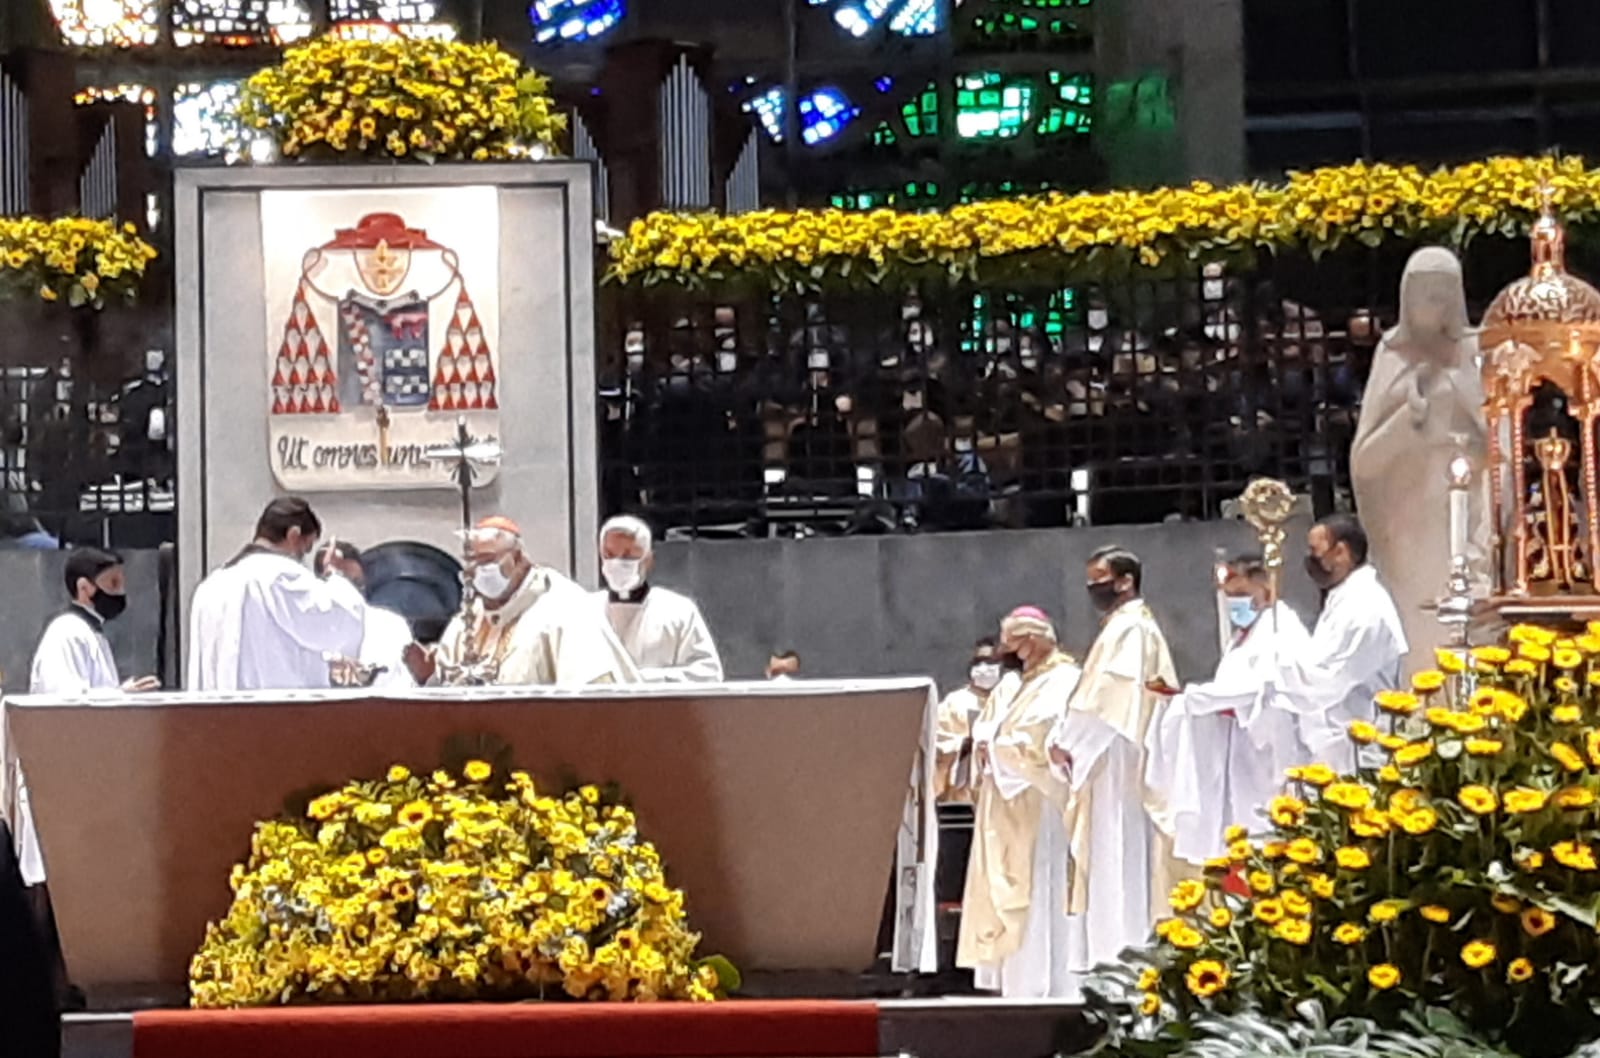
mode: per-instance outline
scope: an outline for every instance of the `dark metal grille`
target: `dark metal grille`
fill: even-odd
[[[1048,286],[925,286],[899,297],[884,294],[720,296],[651,289],[610,291],[601,367],[603,494],[606,511],[641,511],[669,533],[749,535],[1110,524],[1212,518],[1256,476],[1271,475],[1310,495],[1319,512],[1351,507],[1348,456],[1364,383],[1381,329],[1391,325],[1405,249],[1311,260],[1290,255],[1247,269],[1210,265],[1178,278]],[[1478,307],[1522,265],[1519,246],[1490,245],[1469,291]]]

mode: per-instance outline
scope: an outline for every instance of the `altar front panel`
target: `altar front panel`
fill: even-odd
[[[932,689],[926,680],[721,685],[692,691],[645,688],[566,692],[532,689],[424,691],[400,698],[353,692],[287,695],[160,695],[103,704],[20,697],[5,703],[12,748],[25,770],[66,955],[74,980],[89,989],[147,985],[167,994],[182,984],[207,922],[227,912],[229,867],[247,856],[253,823],[276,814],[290,793],[381,774],[394,762],[431,767],[451,736],[490,734],[512,745],[516,762],[549,786],[570,773],[584,781],[617,782],[637,809],[641,833],[661,849],[673,885],[686,890],[692,925],[704,932],[704,952],[723,952],[746,969],[860,971],[871,965],[908,785]]]

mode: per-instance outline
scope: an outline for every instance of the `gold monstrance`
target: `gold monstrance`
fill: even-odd
[[[1239,504],[1245,519],[1255,530],[1262,548],[1263,560],[1269,575],[1274,601],[1280,596],[1281,573],[1284,562],[1285,525],[1293,514],[1295,497],[1283,481],[1260,477],[1252,482],[1241,496]]]
[[[1565,232],[1553,209],[1551,188],[1542,189],[1541,213],[1531,232],[1532,266],[1528,275],[1503,288],[1484,315],[1481,335],[1493,535],[1493,608],[1508,616],[1575,615],[1600,608],[1600,577],[1595,564],[1600,552],[1600,477],[1597,473],[1596,421],[1600,416],[1600,291],[1565,270]],[[1564,400],[1559,407],[1540,400],[1541,410],[1558,416],[1544,437],[1529,438],[1529,419],[1542,388],[1553,387]]]

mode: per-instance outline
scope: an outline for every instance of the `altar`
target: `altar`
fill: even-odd
[[[361,690],[220,695],[166,694],[99,702],[22,697],[5,701],[8,761],[25,769],[69,971],[98,1011],[184,1005],[188,965],[206,927],[229,909],[229,868],[247,855],[253,824],[276,815],[289,794],[383,773],[393,762],[434,762],[449,739],[486,737],[508,745],[517,766],[552,784],[566,777],[619,785],[638,816],[640,832],[660,849],[674,886],[684,889],[704,952],[725,954],[754,979],[822,982],[829,993],[874,964],[885,896],[909,830],[914,852],[900,855],[902,880],[924,893],[929,887],[937,833],[927,801],[907,794],[930,728],[932,685],[924,679],[714,685],[694,688],[634,687],[560,691],[542,688],[432,689],[394,697]],[[136,1015],[127,1023],[172,1038],[174,1016],[218,1032],[227,1011]],[[933,948],[931,895],[911,901],[908,946]],[[285,1039],[308,1028],[280,1010],[232,1024]],[[810,1010],[804,1004],[771,1012],[766,1021],[838,1015],[842,1027],[862,1012]],[[479,1005],[473,1023],[487,1025],[505,1014]],[[444,1016],[445,1008],[417,1007],[423,1020]],[[320,1007],[312,1019],[322,1025],[331,1012]]]

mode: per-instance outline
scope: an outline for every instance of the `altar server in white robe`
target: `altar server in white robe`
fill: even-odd
[[[653,583],[653,535],[648,525],[639,518],[627,515],[612,517],[602,527],[599,540],[603,576],[608,589],[595,594],[611,626],[635,662],[645,683],[714,683],[723,681],[723,665],[707,624],[697,604],[688,597]]]
[[[571,687],[640,682],[639,670],[587,591],[554,569],[535,564],[525,550],[519,526],[505,516],[483,518],[467,535],[468,570],[476,595],[467,612],[454,617],[435,648],[411,647],[406,660],[419,683],[440,683],[442,670],[461,663],[471,654],[490,661],[496,668],[495,682],[500,685],[555,685]]]
[[[229,691],[317,689],[330,687],[328,655],[357,659],[365,632],[365,603],[359,591],[335,568],[320,578],[307,567],[322,531],[321,522],[304,498],[283,497],[269,503],[257,523],[254,541],[227,565],[207,577],[196,590],[191,605],[188,689],[198,691]]]
[[[1145,941],[1156,916],[1166,912],[1166,895],[1179,876],[1170,855],[1170,839],[1156,830],[1151,817],[1159,809],[1144,782],[1144,749],[1151,725],[1158,722],[1167,698],[1149,689],[1156,680],[1175,685],[1177,679],[1166,640],[1142,596],[1142,566],[1136,554],[1117,546],[1099,549],[1086,564],[1087,592],[1103,620],[1066,714],[1050,738],[1051,758],[1060,775],[1070,781],[1071,799],[1068,817],[1072,865],[1068,906],[1071,932],[1070,968],[1079,979],[1099,964],[1115,961],[1123,949]]]
[[[48,623],[33,656],[30,675],[30,694],[70,697],[98,693],[136,692],[155,689],[160,683],[153,675],[122,681],[110,644],[104,633],[105,624],[123,614],[127,604],[125,570],[121,556],[94,547],[71,550],[66,559],[64,573],[69,606]]]
[[[1400,686],[1401,669],[1408,645],[1395,603],[1368,561],[1368,539],[1356,517],[1337,513],[1314,524],[1308,535],[1307,573],[1325,594],[1324,604],[1308,644],[1299,651],[1280,653],[1273,679],[1274,690],[1284,696],[1298,715],[1301,740],[1313,758],[1343,773],[1353,771],[1358,761],[1355,746],[1348,737],[1348,727],[1355,720],[1373,721],[1377,692]]]
[[[1226,854],[1225,829],[1235,823],[1259,833],[1265,826],[1262,808],[1284,788],[1286,769],[1307,762],[1307,753],[1299,739],[1296,713],[1271,684],[1280,655],[1293,656],[1304,649],[1310,637],[1295,611],[1276,597],[1271,578],[1260,553],[1235,556],[1219,568],[1219,590],[1226,604],[1230,639],[1211,681],[1189,684],[1171,698],[1160,723],[1151,726],[1145,778],[1162,813],[1156,818],[1157,828],[1173,836],[1173,854],[1181,861],[1197,866]],[[1159,681],[1151,688],[1166,695],[1176,690]]]
[[[961,917],[957,965],[974,970],[976,987],[1011,998],[1076,998],[1075,983],[1069,972],[1068,927],[1065,905],[1068,870],[1068,838],[1064,822],[1067,788],[1050,767],[1047,751],[1048,734],[1061,719],[1081,673],[1076,663],[1057,648],[1055,628],[1042,610],[1022,606],[1002,621],[1001,648],[1017,657],[1021,670],[1007,673],[987,699],[972,729],[978,773],[974,831]]]
[[[372,603],[369,599],[366,605],[361,649],[356,661],[380,669],[371,686],[379,689],[398,690],[415,687],[416,683],[404,661],[406,650],[415,640],[409,623],[400,613]],[[341,540],[321,547],[316,553],[314,568],[319,576],[324,576],[334,566],[365,598],[366,592],[366,571],[362,552],[354,544]]]
[[[123,693],[155,690],[160,682],[154,675],[122,680],[104,626],[124,613],[127,603],[124,561],[118,554],[96,548],[79,548],[68,553],[63,574],[70,605],[48,623],[32,658],[29,688],[31,694],[72,698],[113,699]],[[13,789],[4,800],[12,805],[18,862],[25,885],[38,885],[45,880],[44,863],[32,817],[27,790],[18,772],[8,777]]]

